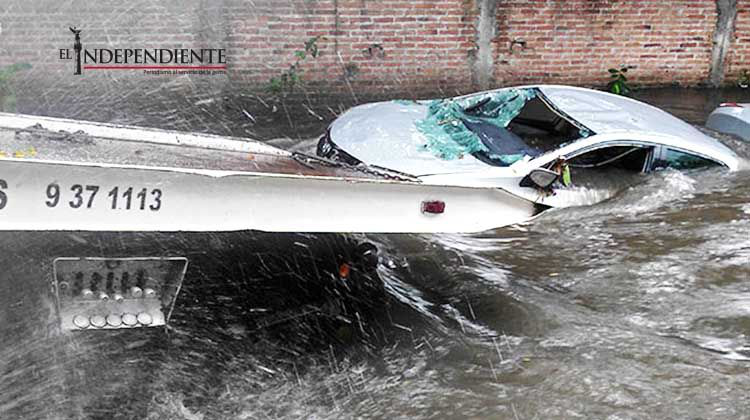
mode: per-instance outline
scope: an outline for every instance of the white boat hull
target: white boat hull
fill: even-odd
[[[175,169],[76,164],[25,159],[1,159],[0,168],[0,230],[145,231],[222,231],[255,230],[275,232],[477,232],[526,221],[535,214],[534,204],[499,189],[456,187],[378,180],[359,180],[274,174],[232,173],[203,171],[195,172]],[[446,209],[442,214],[422,213],[422,202],[443,201]]]

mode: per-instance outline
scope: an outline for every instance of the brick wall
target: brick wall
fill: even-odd
[[[95,1],[5,0],[0,5],[0,65],[29,61],[34,67],[19,82],[24,89],[42,85],[52,89],[92,90],[104,83],[123,83],[135,86],[148,86],[156,79],[136,71],[104,72],[76,77],[71,75],[71,65],[58,60],[57,49],[71,46],[72,36],[66,27],[75,25],[83,28],[84,47],[209,47],[227,49],[229,73],[222,77],[183,77],[173,82],[239,86],[262,93],[271,79],[287,71],[306,40],[319,35],[320,57],[302,61],[297,72],[313,92],[353,95],[376,92],[388,95],[423,91],[452,93],[478,88],[476,71],[489,68],[491,86],[536,82],[601,85],[607,82],[607,68],[624,64],[634,66],[630,73],[635,83],[643,85],[698,85],[706,82],[711,64],[712,40],[717,18],[716,0],[268,0],[191,0],[180,2],[145,0],[126,2],[110,0]],[[736,30],[727,59],[728,82],[735,80],[740,69],[750,65],[750,0],[738,0]],[[489,45],[483,47],[480,41],[480,8],[492,4],[494,20]],[[482,48],[491,49],[489,67],[476,66]],[[154,83],[163,88],[166,78]]]
[[[473,46],[476,8],[472,0],[332,0],[314,1],[297,0],[285,2],[271,1],[255,2],[256,7],[249,14],[246,2],[228,8],[230,18],[229,55],[233,69],[243,71],[233,77],[263,85],[295,61],[295,52],[304,49],[305,40],[319,36],[320,57],[314,59],[305,59],[299,67],[307,80],[332,82],[332,87],[347,90],[350,85],[359,89],[393,89],[397,90],[434,85],[467,86],[471,80],[470,56]]]
[[[586,85],[606,83],[608,76],[607,69],[624,65],[634,66],[629,72],[634,82],[640,84],[668,84],[695,85],[707,80],[712,52],[712,36],[716,21],[716,6],[714,1],[690,0],[655,1],[651,0],[577,0],[559,1],[535,0],[502,2],[496,15],[500,33],[496,43],[495,77],[498,84],[543,81]]]
[[[736,80],[744,68],[750,72],[750,0],[738,0],[737,14],[735,28],[735,37],[731,48],[727,58],[728,62],[727,77],[728,80]]]

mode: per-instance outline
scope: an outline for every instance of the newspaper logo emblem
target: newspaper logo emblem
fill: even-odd
[[[76,64],[74,75],[82,75],[81,68],[82,70],[81,63],[81,56],[82,46],[80,37],[81,29],[77,29],[74,27],[69,27],[70,31],[74,34],[75,38],[74,43],[75,58]]]

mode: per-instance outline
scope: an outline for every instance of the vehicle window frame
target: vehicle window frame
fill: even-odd
[[[575,142],[544,154],[533,159],[539,162],[535,167],[544,167],[555,161],[559,157],[568,160],[572,159],[582,154],[595,150],[608,147],[619,146],[631,146],[648,147],[652,148],[651,152],[646,160],[649,166],[644,169],[644,172],[652,172],[654,152],[657,147],[665,147],[680,152],[693,155],[707,160],[713,162],[722,167],[727,168],[727,164],[710,156],[697,152],[678,147],[665,145],[661,143],[635,140],[622,140],[608,140],[603,142],[581,147],[563,154],[559,153],[561,149],[575,144]]]
[[[659,145],[654,148],[649,164],[648,172],[652,172],[658,169],[665,169],[661,167],[655,169],[655,164],[657,161],[656,156],[665,155],[670,150],[702,159],[713,163],[719,166],[726,168],[727,166],[725,163],[705,155],[677,147],[663,145]],[[673,168],[677,170],[692,170],[689,168],[679,169]],[[701,169],[699,167],[691,169]]]
[[[628,141],[624,140],[622,141],[610,141],[584,147],[563,155],[562,158],[566,160],[570,160],[587,153],[598,150],[614,147],[626,147],[630,146],[635,147],[650,149],[642,167],[640,173],[646,173],[650,167],[656,145],[648,143],[635,141]]]

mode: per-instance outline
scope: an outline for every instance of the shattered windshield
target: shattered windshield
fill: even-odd
[[[416,123],[417,129],[424,135],[426,140],[423,146],[427,151],[444,160],[460,159],[467,153],[488,164],[496,166],[508,166],[526,156],[535,157],[564,143],[589,135],[589,131],[576,126],[551,109],[539,90],[533,88],[519,89],[511,88],[462,98],[437,100],[429,102],[427,116]]]

